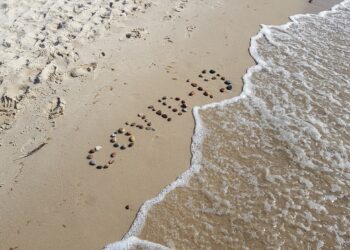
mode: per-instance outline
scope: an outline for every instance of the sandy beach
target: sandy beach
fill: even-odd
[[[261,24],[282,24],[288,21],[288,16],[299,13],[316,13],[329,8],[340,1],[314,1],[310,4],[303,0],[282,2],[277,0],[221,1],[175,1],[168,0],[149,3],[136,1],[140,9],[131,14],[110,20],[107,29],[94,39],[83,39],[71,42],[69,46],[79,53],[79,57],[60,69],[63,73],[57,74],[56,82],[46,82],[45,78],[27,91],[26,87],[20,88],[22,95],[17,113],[6,117],[6,125],[0,135],[0,249],[102,249],[106,244],[120,240],[128,230],[143,202],[155,196],[189,167],[191,158],[191,139],[195,125],[191,111],[193,107],[234,97],[240,94],[242,87],[242,76],[254,62],[248,52],[250,38],[258,32]],[[124,150],[112,146],[110,135],[121,127],[135,136],[134,144]],[[208,96],[194,89],[191,83],[201,84],[199,74],[212,83],[207,89]],[[89,166],[88,151],[100,144],[102,149],[94,153],[97,166]],[[109,161],[112,152],[116,152],[115,162],[106,169],[96,169]],[[221,77],[232,82],[233,89],[220,92],[220,88],[226,88]],[[181,108],[176,98],[186,101],[187,110],[179,115]],[[128,137],[118,135],[117,140],[122,144],[128,145]],[[166,118],[156,115],[156,109],[168,114]],[[150,121],[153,129],[145,130]],[[5,81],[1,88],[11,86]],[[143,127],[129,126],[133,123],[139,124]],[[214,75],[208,72],[214,68]],[[155,111],[147,107],[154,106]]]

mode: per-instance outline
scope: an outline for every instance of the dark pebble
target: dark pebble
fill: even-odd
[[[203,88],[201,87],[196,88],[200,91],[203,91]]]
[[[227,80],[223,82],[227,85],[231,85],[233,83],[229,80]]]
[[[175,108],[171,110],[174,112],[176,112],[179,111]]]
[[[162,114],[162,118],[167,118],[168,116],[166,114]]]
[[[204,77],[200,74],[200,75],[197,76],[200,78]]]
[[[91,160],[92,158],[93,160],[93,155],[89,154],[87,157],[87,159]]]
[[[173,119],[169,117],[170,118],[167,118],[168,123],[169,122]]]
[[[211,74],[215,74],[216,72],[216,71],[212,69],[208,72]]]
[[[102,169],[102,165],[101,167],[100,165],[95,168],[97,169]]]
[[[232,85],[229,85],[225,88],[228,90],[232,90]]]
[[[199,85],[195,83],[191,83],[192,88],[193,87],[197,87]]]
[[[127,204],[125,207],[126,210],[129,210],[130,208],[129,204],[128,206]]]
[[[206,74],[207,71],[206,70],[202,70],[202,74]]]
[[[161,110],[159,110],[155,113],[158,115],[161,115],[162,114]]]

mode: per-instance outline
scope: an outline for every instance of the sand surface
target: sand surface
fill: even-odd
[[[145,12],[126,17],[122,22],[111,22],[110,29],[94,41],[74,44],[75,50],[79,51],[80,57],[77,63],[91,67],[91,63],[96,63],[96,68],[89,74],[75,78],[67,77],[62,79],[59,95],[51,94],[47,99],[63,98],[65,103],[64,114],[46,123],[47,114],[43,113],[44,118],[40,118],[38,113],[24,112],[20,114],[11,129],[1,135],[0,161],[0,249],[17,248],[22,249],[98,249],[110,242],[118,240],[126,233],[140,206],[144,201],[152,197],[190,166],[190,146],[194,123],[190,112],[177,116],[170,122],[165,121],[146,108],[150,105],[158,105],[157,100],[163,96],[185,99],[190,107],[228,98],[239,94],[241,89],[241,78],[248,67],[254,63],[248,54],[249,40],[259,29],[259,24],[278,24],[287,22],[287,17],[295,13],[316,12],[329,8],[339,1],[314,1],[313,5],[301,0],[282,2],[276,0],[262,1],[169,1],[157,2]],[[213,100],[198,94],[191,98],[187,95],[192,89],[186,79],[197,81],[201,70],[213,68],[234,82],[233,90],[222,94],[217,90],[221,85],[215,81],[210,91],[214,96]],[[109,135],[127,122],[139,122],[138,113],[146,114],[156,132],[130,128],[136,138],[135,146],[124,151],[114,150],[109,141]],[[98,170],[89,166],[86,157],[88,150],[96,145],[104,146],[97,156],[98,161],[105,161],[111,152],[116,151],[118,155],[115,163],[108,170]],[[48,143],[31,156],[16,160],[44,142]],[[132,38],[128,39],[124,35],[134,29]],[[35,99],[36,93],[30,92],[26,98]],[[124,209],[126,205],[130,206],[129,210]]]

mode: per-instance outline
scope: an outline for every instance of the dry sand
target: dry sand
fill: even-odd
[[[19,249],[97,249],[122,237],[126,233],[140,206],[144,201],[152,197],[190,166],[190,146],[194,123],[190,112],[167,123],[148,110],[146,106],[156,104],[161,96],[178,96],[187,100],[190,107],[211,102],[209,98],[199,95],[189,99],[188,94],[192,89],[185,79],[196,79],[201,70],[213,68],[234,82],[234,91],[224,94],[218,94],[218,83],[211,90],[217,101],[239,94],[245,70],[254,63],[248,55],[249,39],[258,31],[260,23],[271,24],[285,23],[288,16],[296,13],[315,12],[329,8],[339,1],[314,1],[313,5],[304,1],[253,0],[245,1],[175,1],[166,0],[151,7],[146,13],[125,19],[125,23],[112,25],[110,30],[94,42],[75,45],[80,54],[81,63],[89,63],[97,59],[97,68],[90,76],[65,79],[62,85],[66,106],[64,115],[54,120],[55,126],[51,129],[42,129],[28,113],[16,122],[21,124],[16,125],[1,137],[0,158],[1,184],[0,191],[0,250],[15,247]],[[113,149],[108,136],[127,121],[138,121],[137,113],[145,113],[156,128],[155,132],[135,129],[136,142],[133,148],[118,153],[116,163],[106,171],[89,167],[85,158],[88,150],[96,145],[102,145],[103,149],[98,154],[98,160],[106,159]],[[43,142],[49,143],[29,157],[14,161],[26,152],[25,146],[29,139],[31,145],[39,145]],[[132,29],[140,29],[140,38],[126,39],[124,34]],[[41,136],[35,137],[22,131],[23,124],[33,128]],[[174,5],[183,7],[172,11]],[[129,210],[124,209],[126,205],[130,206]]]

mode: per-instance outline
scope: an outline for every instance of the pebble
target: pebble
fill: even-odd
[[[159,99],[158,102],[162,102],[163,101]]]
[[[206,74],[207,71],[204,69],[203,71],[202,69],[202,74]]]
[[[95,160],[91,160],[89,163],[91,166],[95,166],[97,164]]]
[[[102,169],[102,166],[100,165],[95,168],[97,169]]]
[[[180,112],[177,114],[180,116],[183,114]]]
[[[209,95],[207,91],[206,90],[203,94],[204,96],[208,96]]]
[[[233,83],[229,80],[227,80],[223,82],[227,85],[231,85]]]
[[[224,81],[225,81],[225,77],[221,77],[221,80]]]
[[[88,153],[92,154],[96,152],[95,149],[92,149],[88,151],[90,152]]]
[[[165,100],[168,98],[165,96],[163,96],[162,99]]]
[[[221,77],[220,76],[219,72],[218,74],[216,74],[217,77]]]
[[[213,97],[214,96],[210,94],[209,96],[212,100]]]
[[[182,112],[186,113],[188,111],[186,110],[188,109],[184,108],[183,107]]]
[[[143,115],[144,114],[140,113],[139,112],[138,117],[142,117]]]
[[[168,108],[171,109],[173,107],[169,105]]]
[[[135,136],[131,136],[129,139],[130,142],[135,142],[136,139]]]
[[[189,93],[189,96],[193,96],[195,93],[196,92],[192,91]]]
[[[115,143],[117,140],[115,137],[110,140],[111,143]]]
[[[216,71],[212,69],[208,72],[211,74],[215,74],[216,72]]]
[[[187,79],[186,82],[190,82],[190,79]]]
[[[119,147],[119,143],[115,143],[114,142],[113,147],[118,148]]]
[[[175,100],[178,101],[181,99],[178,97],[176,97]]]
[[[126,124],[128,127],[129,123],[130,122],[125,122],[125,126]]]
[[[119,128],[118,131],[118,133],[125,133],[125,129],[123,128]]]
[[[201,87],[196,88],[200,91],[202,91],[204,89]]]
[[[93,160],[93,155],[91,154],[90,153],[87,157],[87,159],[91,160],[92,158]]]
[[[184,104],[186,103],[185,100],[182,100],[181,103]]]
[[[187,108],[187,104],[182,104],[181,107],[183,108]]]
[[[98,151],[102,149],[102,146],[99,145],[95,147],[95,151]]]
[[[232,85],[229,85],[225,88],[228,90],[232,90]]]
[[[121,150],[125,150],[126,148],[126,146],[125,145],[121,145],[120,148]]]
[[[115,158],[117,156],[116,152],[114,152],[111,154],[111,158]]]
[[[205,82],[210,81],[208,79],[204,79],[204,81],[207,81]]]
[[[165,113],[164,115],[163,113],[162,118],[167,118],[168,117]]]
[[[204,77],[200,74],[200,75],[197,76],[200,78]]]
[[[108,163],[110,165],[114,163],[116,161],[112,160],[109,160]]]
[[[132,34],[130,33],[126,33],[126,38],[129,38],[127,39],[131,38]]]
[[[193,87],[197,87],[199,85],[195,83],[191,83],[192,88]]]
[[[116,135],[117,134],[113,133],[109,136],[113,138],[114,137],[116,137]]]
[[[215,80],[217,79],[217,78],[215,76],[210,79]]]
[[[157,109],[153,108],[152,107],[152,111],[155,111]]]
[[[144,115],[140,118],[143,120],[147,117]]]
[[[124,134],[127,136],[131,136],[132,134],[132,133],[128,131]]]
[[[167,120],[169,122],[173,119],[169,117]]]
[[[225,88],[221,88],[220,91],[221,93],[225,92]]]
[[[152,105],[148,106],[148,109],[153,109],[154,107],[155,106]]]
[[[179,111],[175,108],[171,110],[174,112],[176,112]]]
[[[130,208],[129,204],[128,206],[127,204],[125,207],[126,210],[129,210]]]
[[[104,165],[103,168],[104,169],[106,169],[110,167],[108,165]]]
[[[162,105],[165,106],[168,104],[165,102],[163,102]]]
[[[134,146],[134,143],[129,143],[128,146],[129,148]]]
[[[158,115],[161,115],[162,114],[161,110],[159,110],[155,113]]]
[[[152,123],[150,122],[146,124],[148,125],[146,126],[152,126]]]
[[[137,124],[135,123],[131,123],[131,125],[129,126],[133,127]]]
[[[139,129],[143,129],[145,127],[143,125],[139,125],[138,127]]]

